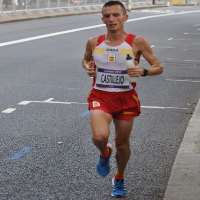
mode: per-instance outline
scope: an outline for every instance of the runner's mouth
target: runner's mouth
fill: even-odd
[[[118,24],[109,24],[109,27],[114,27]]]

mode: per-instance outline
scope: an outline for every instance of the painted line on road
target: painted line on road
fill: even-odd
[[[193,59],[195,60],[190,59],[186,59],[184,60],[182,61],[184,62],[190,62],[199,63],[200,61],[200,60]],[[176,58],[166,58],[167,61],[174,61],[179,62],[183,60],[181,60],[179,58],[179,60]]]
[[[83,102],[71,102],[63,101],[65,102],[59,101],[23,101],[17,104],[20,105],[27,105],[31,103],[49,104],[57,104],[70,105],[74,104],[79,105],[86,105],[89,103]],[[186,110],[190,108],[175,107],[171,107],[167,106],[168,107],[160,106],[141,106],[142,108],[149,109],[171,109],[182,110]],[[85,110],[84,112],[79,115],[83,116],[88,114],[87,113]]]
[[[200,34],[198,33],[184,33],[184,35],[195,35],[200,36]]]
[[[191,38],[174,38],[172,39],[169,40],[168,38],[169,42],[170,40],[183,41],[187,41],[193,39]]]
[[[63,104],[70,105],[72,104],[83,105],[81,104],[85,105],[88,103],[76,102],[70,102],[64,101],[66,102],[56,101],[50,101],[44,100],[46,101],[23,101],[17,104],[20,105],[27,105],[31,103],[38,103],[45,104],[43,103],[52,104]]]
[[[188,108],[176,107],[168,107],[154,106],[141,106],[142,108],[151,109],[169,109],[182,110],[188,110]]]
[[[183,82],[196,83],[200,83],[200,80],[196,80],[186,79],[164,79],[167,81],[179,82]]]
[[[189,60],[182,60],[185,62],[200,62],[200,60],[191,60],[187,59]]]
[[[151,48],[162,49],[173,49],[177,47],[172,46],[157,46],[152,44],[151,47]]]
[[[144,9],[139,12],[150,13],[175,13],[175,11],[171,10],[156,10],[148,9]],[[133,10],[133,12],[134,12],[134,11]]]
[[[63,101],[65,102],[59,101],[54,101],[53,102],[54,98],[49,98],[49,99],[42,101],[22,101],[17,104],[18,105],[24,106],[28,105],[32,103],[49,104],[53,104],[70,105],[74,104],[77,105],[86,105],[89,103],[85,102],[73,102]],[[186,110],[190,108],[173,107],[156,106],[141,106],[141,108],[150,109],[169,109],[182,110]],[[1,113],[8,114],[12,113],[17,109],[15,108],[9,108],[7,109],[2,111]],[[80,114],[81,117],[84,117],[88,115],[89,113],[89,111],[87,110],[81,113]],[[168,81],[176,81],[178,80],[170,79],[165,79]],[[182,81],[180,80],[179,80],[177,81]],[[199,80],[198,82],[200,82]]]
[[[15,111],[17,109],[15,108],[8,108],[4,110],[0,113],[9,114]]]
[[[50,102],[54,100],[54,98],[50,98],[44,101],[45,102]]]
[[[162,109],[160,110],[166,109],[181,110],[188,110],[188,108],[173,107],[167,107],[153,106],[141,106],[141,108],[148,109]],[[90,113],[90,111],[88,110],[85,111],[80,114],[80,115],[82,118],[87,117]]]
[[[26,146],[21,149],[17,151],[7,158],[10,160],[18,160],[22,158],[26,155],[32,151],[32,147],[30,146]]]
[[[23,101],[19,103],[17,104],[19,105],[27,105],[31,103],[30,101]]]
[[[160,49],[173,49],[177,47],[169,46],[159,46],[155,48]]]
[[[40,35],[32,37],[24,38],[22,39],[5,42],[0,43],[0,47],[9,46],[11,45],[23,43],[36,40],[48,38],[57,36],[71,33],[88,30],[104,27],[106,25],[102,24],[97,24],[99,25],[95,25],[84,27],[78,28],[64,31],[56,32],[53,33]],[[179,15],[192,14],[196,13],[200,13],[200,10],[197,10],[193,11],[184,11],[176,13],[171,13],[163,14],[153,15],[142,17],[131,19],[128,20],[127,23],[132,22],[140,21],[145,20],[162,17],[172,16]]]

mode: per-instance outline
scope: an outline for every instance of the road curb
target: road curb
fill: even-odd
[[[199,199],[200,195],[200,98],[191,119],[190,120],[180,147],[173,166],[172,169],[171,174],[165,194],[164,200],[195,200]]]
[[[5,23],[20,21],[31,20],[42,18],[61,17],[65,16],[80,15],[91,14],[100,13],[102,5],[95,5],[97,6],[93,6],[87,7],[89,6],[75,7],[63,8],[49,9],[31,10],[21,11],[0,13],[0,24]],[[166,7],[166,5],[143,5],[139,6],[136,6],[130,10],[135,10],[149,8],[155,8]]]

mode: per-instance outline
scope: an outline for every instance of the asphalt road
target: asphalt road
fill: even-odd
[[[111,174],[105,178],[101,178],[95,173],[95,168],[98,152],[91,142],[90,135],[89,119],[86,102],[91,83],[81,66],[81,59],[83,55],[85,44],[88,38],[105,32],[105,27],[94,28],[62,34],[52,37],[29,39],[31,37],[100,24],[100,14],[53,18],[4,24],[0,24],[0,200],[7,200],[92,200],[110,200],[111,180],[115,167],[114,155],[111,160],[112,168]],[[199,57],[200,43],[200,26],[199,22],[200,12],[177,15],[173,14],[185,10],[199,10],[194,7],[180,7],[178,8],[166,8],[154,10],[136,11],[129,13],[129,19],[158,15],[156,18],[141,19],[137,21],[128,22],[126,26],[127,30],[143,36],[149,41],[157,55],[166,68],[162,76],[140,78],[136,87],[143,107],[141,116],[136,119],[134,131],[131,142],[132,155],[127,168],[127,177],[126,181],[129,194],[127,200],[159,200],[163,199],[164,194],[174,160],[193,110],[200,96],[200,61]],[[29,38],[28,41],[22,40],[17,43],[11,42],[25,38]],[[112,125],[111,143],[115,137]],[[143,60],[141,65],[148,66]]]

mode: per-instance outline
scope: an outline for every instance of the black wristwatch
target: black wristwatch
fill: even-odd
[[[144,69],[142,76],[147,76],[148,74],[148,70],[144,68],[143,71]]]

